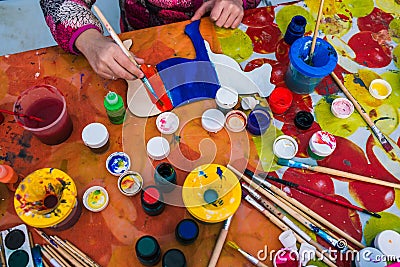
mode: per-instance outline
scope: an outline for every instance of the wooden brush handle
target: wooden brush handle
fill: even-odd
[[[221,229],[221,230],[216,243],[212,254],[209,262],[208,267],[215,267],[219,258],[221,252],[225,242],[228,232],[229,231],[225,229]]]

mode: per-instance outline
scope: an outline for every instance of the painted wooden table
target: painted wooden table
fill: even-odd
[[[84,57],[67,54],[57,46],[0,57],[0,108],[11,109],[19,93],[31,86],[44,83],[53,85],[63,91],[74,126],[74,131],[68,140],[57,146],[47,146],[16,124],[12,116],[7,116],[0,128],[0,163],[12,165],[21,178],[40,168],[51,167],[63,170],[74,179],[80,200],[86,189],[93,185],[102,185],[110,195],[110,205],[100,213],[93,213],[84,209],[80,218],[73,228],[60,232],[45,230],[48,234],[55,234],[72,242],[103,266],[140,266],[134,251],[135,241],[146,233],[157,238],[164,252],[171,248],[179,248],[185,253],[189,266],[206,266],[222,224],[200,224],[200,236],[194,244],[182,247],[175,239],[174,230],[179,220],[192,217],[182,205],[179,190],[172,194],[165,211],[157,217],[147,216],[141,207],[139,196],[129,197],[122,195],[117,188],[117,178],[106,171],[105,162],[110,153],[123,150],[131,156],[132,169],[141,173],[147,185],[153,183],[154,167],[160,162],[150,160],[146,154],[146,144],[149,139],[159,135],[155,125],[155,118],[138,118],[128,113],[124,125],[114,125],[109,122],[102,101],[109,90],[126,97],[127,85],[123,80],[111,81],[100,78],[91,69]],[[215,134],[206,132],[201,126],[200,118],[203,111],[216,105],[213,100],[200,101],[174,109],[182,122],[177,133],[166,137],[171,144],[171,152],[167,160],[176,166],[178,185],[182,185],[188,173],[200,164],[213,162],[223,165],[232,164],[242,171],[246,165],[251,169],[268,172],[303,185],[315,188],[327,194],[338,195],[350,202],[381,214],[380,220],[305,195],[293,190],[289,193],[364,244],[369,244],[376,234],[385,229],[399,230],[400,205],[398,192],[393,189],[335,178],[326,175],[283,168],[273,163],[272,144],[275,137],[283,133],[293,136],[300,145],[296,158],[309,163],[317,163],[308,157],[306,150],[307,143],[313,132],[322,129],[334,134],[338,142],[336,152],[317,164],[394,182],[400,180],[400,166],[398,158],[388,157],[360,116],[356,113],[347,119],[337,119],[330,112],[330,104],[334,97],[342,94],[329,76],[309,95],[294,95],[293,105],[285,114],[274,117],[274,124],[263,137],[254,137],[246,132],[232,133],[225,129]],[[400,13],[398,4],[371,0],[362,8],[350,1],[337,2],[327,1],[320,36],[331,34],[348,44],[351,49],[339,42],[337,49],[341,56],[335,71],[381,129],[390,139],[399,158],[400,131],[399,122],[400,79],[397,66],[399,21],[396,15]],[[264,64],[271,64],[273,68],[271,78],[267,72],[264,77],[276,85],[284,85],[283,79],[288,63],[287,55],[288,47],[281,41],[286,26],[293,15],[302,14],[308,21],[307,34],[311,34],[318,7],[317,1],[307,1],[284,6],[260,8],[248,11],[239,30],[215,29],[207,18],[201,21],[201,32],[215,53],[223,52],[235,58],[246,71]],[[188,22],[174,24],[121,34],[121,40],[132,38],[135,42],[131,50],[152,65],[173,56],[193,58],[194,52],[190,40],[182,31]],[[267,246],[269,251],[281,248],[277,238],[281,231],[268,220],[243,201],[233,218],[227,240],[233,240],[245,250],[255,255]],[[110,132],[111,147],[104,155],[93,154],[81,141],[81,130],[90,122],[102,122]],[[0,183],[0,229],[5,229],[21,223],[13,208],[13,193]],[[393,91],[387,100],[374,100],[355,77],[360,78],[367,86],[373,78],[381,77],[392,83]],[[251,266],[238,253],[226,247],[222,252],[217,266]],[[301,110],[312,111],[316,121],[308,131],[297,130],[293,122],[294,115]],[[45,243],[34,232],[33,236],[35,243]],[[264,262],[272,266],[269,258]],[[264,105],[267,100],[259,98]]]

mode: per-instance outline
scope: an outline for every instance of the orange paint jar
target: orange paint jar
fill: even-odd
[[[2,164],[4,165],[0,165],[0,182],[3,183],[7,184],[7,186],[11,191],[15,191],[16,189],[15,184],[18,180],[18,176],[14,170],[11,166],[6,165]]]

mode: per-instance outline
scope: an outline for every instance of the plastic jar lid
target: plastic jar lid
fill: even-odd
[[[143,184],[143,180],[142,176],[138,173],[133,171],[127,171],[120,176],[118,180],[118,187],[121,193],[127,196],[133,196],[137,194],[142,188]]]
[[[219,131],[224,127],[225,121],[225,116],[220,110],[216,109],[207,109],[202,115],[202,120],[201,118],[202,126],[206,131],[213,132],[215,133]]]
[[[107,129],[103,124],[99,123],[91,123],[87,125],[86,125],[82,132],[82,139],[85,145],[91,148],[99,148],[105,145],[107,142],[109,138],[109,134]]]
[[[179,127],[179,120],[178,116],[174,113],[170,112],[164,112],[159,115],[156,120],[156,125],[158,130],[163,134],[172,134],[176,132]]]
[[[93,212],[97,212],[101,211],[106,208],[109,202],[109,197],[107,192],[106,189],[100,186],[93,186],[86,190],[83,196],[83,203],[86,209],[87,209]]]
[[[336,140],[334,136],[328,132],[324,131],[316,131],[312,136],[309,141],[309,147],[312,152],[318,156],[323,157],[330,156],[328,155],[332,154],[336,147]]]
[[[162,266],[164,267],[168,267],[172,266],[177,267],[186,267],[186,259],[182,251],[181,251],[177,249],[171,249],[166,252],[165,253],[162,259]]]
[[[241,107],[245,110],[253,109],[261,102],[253,97],[243,97],[241,101]]]
[[[169,155],[170,151],[170,146],[168,142],[168,140],[163,137],[158,136],[150,139],[147,144],[147,153],[149,157],[155,160],[161,160],[165,158]]]
[[[386,81],[382,79],[375,79],[370,83],[369,90],[370,93],[374,98],[379,99],[381,100],[386,98],[391,94],[392,90],[392,88],[390,84]]]
[[[306,130],[310,128],[312,125],[314,121],[314,117],[313,116],[310,112],[306,111],[299,111],[295,116],[294,123],[296,127],[302,130]]]
[[[399,249],[400,245],[400,235],[398,232],[391,230],[385,230],[378,234],[375,238],[374,242],[374,246],[382,252],[383,254],[388,255],[395,256],[398,258],[400,257],[400,253]]]
[[[384,256],[382,252],[375,248],[371,247],[366,247],[362,249],[361,249],[357,255],[361,255],[355,259],[354,263],[356,267],[384,267],[388,264],[384,260]]]
[[[116,152],[114,153],[113,153],[107,158],[106,163],[106,167],[109,172],[113,175],[115,176],[119,176],[128,170],[129,170],[131,163],[130,158],[126,153],[122,152]]]
[[[137,240],[135,247],[136,254],[139,259],[142,263],[144,262],[148,262],[154,265],[154,263],[158,262],[161,256],[161,252],[160,247],[157,241],[154,237],[148,235],[144,236],[143,236]]]
[[[273,147],[273,151],[275,155],[279,158],[286,159],[292,159],[297,154],[298,150],[298,145],[295,139],[290,136],[286,135],[282,135],[278,137],[274,140]]]
[[[175,230],[175,233],[177,240],[186,245],[186,244],[190,244],[194,242],[197,238],[199,233],[199,228],[197,224],[194,220],[190,219],[182,219],[178,224]]]
[[[221,87],[221,88],[217,90],[215,99],[218,106],[225,109],[230,109],[234,107],[238,102],[238,93],[235,89],[223,87]]]
[[[226,119],[225,124],[227,129],[232,132],[238,132],[242,131],[246,128],[247,122],[247,117],[245,113],[241,111],[237,110],[233,110],[229,112],[228,112],[225,117]]]
[[[332,102],[331,107],[331,111],[335,117],[340,118],[347,118],[351,116],[351,115],[354,111],[354,106],[352,102],[346,98],[340,98],[342,97],[338,98],[337,98]]]

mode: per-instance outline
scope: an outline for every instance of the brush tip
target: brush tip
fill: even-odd
[[[239,249],[239,247],[236,243],[232,241],[228,241],[226,244],[231,247],[237,250]]]

